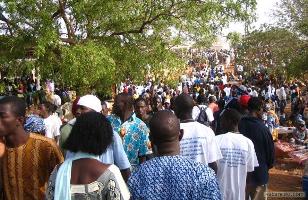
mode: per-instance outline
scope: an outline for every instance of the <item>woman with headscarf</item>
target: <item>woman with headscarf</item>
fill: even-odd
[[[37,115],[31,114],[33,115],[29,115],[26,119],[26,121],[24,125],[24,128],[27,133],[35,133],[43,135],[45,135],[45,128],[44,119],[40,117]]]

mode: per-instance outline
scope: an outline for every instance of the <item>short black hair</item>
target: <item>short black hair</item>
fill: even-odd
[[[216,97],[212,95],[213,96],[209,96],[209,103],[210,103],[216,102]]]
[[[57,106],[52,103],[48,101],[45,101],[40,104],[45,106],[49,113],[53,113],[57,110]]]
[[[199,94],[199,96],[197,98],[197,102],[199,105],[204,104],[206,104],[207,100],[206,96],[204,94],[203,92],[203,94]]]
[[[237,126],[242,116],[237,110],[228,108],[224,110],[223,111],[221,115],[220,120],[221,129],[225,132],[230,132],[234,131],[233,129]]]
[[[141,97],[140,97],[136,99],[134,103],[135,106],[138,104],[136,103],[143,102],[147,105],[147,103],[145,99]]]
[[[176,98],[174,104],[175,104],[175,108],[177,112],[177,114],[192,113],[192,110],[194,106],[194,101],[192,97],[187,94],[182,93],[177,97]]]
[[[96,112],[88,112],[83,114],[78,117],[67,140],[64,144],[64,149],[68,150],[72,152],[77,152],[79,151],[87,153],[96,155],[100,155],[105,152],[108,147],[112,142],[113,134],[113,130],[111,124],[103,114]]]
[[[16,116],[21,117],[25,117],[26,113],[26,104],[24,100],[16,96],[6,96],[0,100],[0,104],[9,104],[11,106],[11,110]]]
[[[248,102],[248,109],[250,112],[259,111],[263,108],[263,103],[261,99],[257,97],[251,97]]]
[[[134,103],[134,101],[133,96],[127,93],[121,93],[116,96],[123,98],[126,105],[126,108],[131,109],[133,109]]]
[[[223,109],[225,106],[225,100],[224,99],[220,99],[217,103],[218,107],[221,109]]]

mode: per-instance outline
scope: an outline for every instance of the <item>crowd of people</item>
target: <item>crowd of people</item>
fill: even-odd
[[[34,74],[28,75],[29,74],[19,77],[13,78],[9,78],[5,77],[0,80],[0,96],[17,96],[24,99],[27,105],[30,106],[34,104],[38,104],[40,102],[48,101],[59,107],[66,102],[68,102],[72,99],[72,95],[67,87],[61,87],[51,80],[46,80],[42,83],[39,76],[38,77]]]
[[[178,86],[174,88],[149,81],[143,86],[135,85],[130,81],[120,84],[112,106],[107,102],[102,101],[96,96],[89,94],[73,99],[71,110],[73,117],[67,121],[62,119],[59,109],[63,103],[56,100],[67,96],[62,93],[57,97],[41,99],[36,108],[30,107],[26,97],[6,96],[0,99],[0,118],[1,194],[6,200],[38,199],[58,200],[75,199],[149,199],[228,199],[232,200],[251,199],[265,199],[269,177],[269,170],[274,164],[274,133],[277,126],[292,123],[296,128],[289,142],[301,144],[308,144],[308,133],[306,127],[305,109],[308,104],[308,92],[303,82],[288,83],[272,78],[263,70],[257,69],[248,75],[239,70],[237,75],[225,73],[225,64],[214,60],[207,64],[194,62],[190,62],[191,73],[182,76]],[[286,114],[287,103],[291,103],[291,114]],[[51,82],[47,82],[47,87],[52,87]],[[213,51],[205,55],[214,56]]]

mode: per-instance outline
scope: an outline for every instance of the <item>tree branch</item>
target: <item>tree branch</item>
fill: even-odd
[[[173,2],[172,3],[167,11],[160,13],[155,16],[151,18],[151,13],[149,16],[148,20],[143,21],[143,22],[139,28],[128,30],[126,31],[114,32],[109,36],[126,35],[124,34],[139,33],[143,33],[143,32],[147,25],[149,25],[163,16],[167,16],[174,17],[173,12],[170,11],[175,7],[173,6],[177,5]],[[149,11],[152,12],[152,11],[153,10]]]
[[[73,45],[77,43],[76,42],[74,39],[70,38],[60,38],[61,41],[65,43]]]
[[[153,22],[159,18],[160,17],[164,15],[165,14],[160,14],[158,15],[157,15],[151,19],[149,20],[144,21],[141,26],[137,29],[128,30],[128,31],[115,32],[110,35],[110,36],[121,35],[133,33],[142,33],[146,26],[147,25],[151,24]]]
[[[64,21],[67,29],[68,34],[68,38],[72,39],[73,37],[74,39],[74,33],[72,25],[65,12],[65,4],[66,2],[62,0],[57,1],[59,2],[59,10],[60,14]]]
[[[1,13],[0,14],[0,21],[1,21],[5,22],[9,31],[11,36],[13,35],[13,32],[10,25],[10,21]]]

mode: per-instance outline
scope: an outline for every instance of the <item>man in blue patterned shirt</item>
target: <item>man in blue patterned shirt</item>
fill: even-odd
[[[180,149],[179,140],[183,134],[180,134],[180,123],[176,116],[171,112],[166,110],[157,112],[150,121],[150,136],[153,147],[154,154],[157,156],[141,165],[132,175],[129,179],[128,184],[130,191],[132,200],[138,199],[149,200],[155,199],[156,200],[179,200],[177,199],[186,200],[202,200],[207,199],[220,200],[221,196],[214,171],[210,168],[207,165],[183,158],[179,155]]]
[[[140,164],[145,161],[147,155],[152,153],[149,138],[149,130],[146,125],[141,119],[137,118],[133,111],[134,111],[133,107],[134,103],[133,97],[125,93],[121,93],[115,97],[113,108],[113,114],[107,117],[111,123],[112,126],[115,132],[119,133],[122,139],[123,144],[124,148],[133,170]]]

